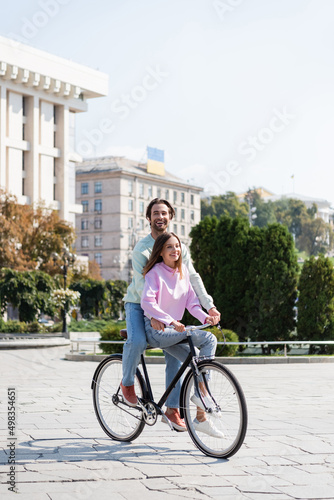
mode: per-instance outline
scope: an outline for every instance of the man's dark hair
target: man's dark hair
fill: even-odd
[[[175,210],[167,200],[159,198],[156,198],[152,200],[147,207],[146,214],[146,218],[150,220],[151,220],[151,213],[153,205],[158,204],[164,204],[168,207],[169,215],[172,220],[175,215]]]

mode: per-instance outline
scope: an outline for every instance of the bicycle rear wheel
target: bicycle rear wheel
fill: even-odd
[[[235,454],[243,443],[247,427],[247,407],[243,392],[236,378],[226,367],[215,361],[203,361],[198,364],[199,373],[206,379],[210,395],[208,399],[213,409],[212,413],[205,413],[205,417],[208,421],[204,428],[200,426],[197,418],[197,407],[191,399],[195,395],[194,377],[192,371],[189,371],[182,387],[181,400],[185,419],[188,431],[195,445],[206,455],[217,458],[227,458]]]
[[[120,383],[122,379],[122,356],[119,354],[115,354],[102,361],[95,372],[92,383],[94,409],[98,420],[102,428],[107,435],[113,439],[119,441],[130,441],[138,437],[141,433],[146,423],[142,419],[142,410],[130,407],[123,402],[123,398],[120,389]],[[135,378],[135,391],[137,396],[143,398],[145,383],[138,369]]]

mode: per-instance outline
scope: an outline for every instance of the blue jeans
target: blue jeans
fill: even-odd
[[[173,356],[182,362],[186,359],[190,351],[190,348],[188,344],[176,344],[187,337],[187,332],[178,332],[171,328],[165,328],[165,331],[159,331],[152,328],[149,319],[145,317],[146,336],[149,343],[152,347],[159,347],[163,349],[165,353]],[[210,359],[214,358],[217,345],[217,338],[210,332],[202,330],[194,330],[191,335],[194,346],[199,348],[199,356],[205,358]],[[175,375],[177,370],[168,374],[169,384]],[[166,376],[166,385],[168,385],[167,380]],[[167,399],[167,406],[169,406]]]
[[[122,382],[124,386],[130,386],[134,384],[134,378],[136,370],[140,362],[141,355],[145,350],[147,346],[147,340],[145,330],[144,313],[139,303],[125,303],[127,334],[127,340],[124,345],[123,350],[123,360],[122,364],[123,376]],[[180,361],[175,357],[164,350],[166,365],[166,386],[168,386],[181,365]],[[171,408],[179,408],[179,401],[181,385],[181,381],[179,381],[169,396],[166,405]]]

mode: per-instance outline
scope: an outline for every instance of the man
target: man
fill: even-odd
[[[132,254],[133,278],[124,298],[126,315],[127,331],[127,339],[123,351],[123,378],[121,384],[121,389],[125,400],[131,406],[137,406],[137,399],[134,388],[134,376],[142,354],[146,348],[147,344],[144,319],[144,313],[140,305],[141,297],[145,282],[142,273],[144,267],[151,253],[156,238],[161,234],[167,231],[169,224],[176,212],[167,200],[155,198],[147,206],[146,217],[150,224],[151,232],[136,244]],[[182,260],[188,269],[192,286],[203,308],[207,310],[209,315],[215,318],[215,324],[220,320],[220,314],[214,306],[212,298],[207,293],[200,277],[196,272],[191,262],[189,253],[186,247],[182,244]],[[166,401],[167,409],[166,414],[175,429],[182,431],[187,429],[178,411],[179,405],[180,381],[171,393]],[[180,365],[179,361],[164,350],[166,365],[166,385],[169,385]],[[163,324],[153,318],[150,325],[155,329],[159,330],[164,328]]]

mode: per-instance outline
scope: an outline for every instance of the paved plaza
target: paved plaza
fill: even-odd
[[[146,427],[140,437],[132,443],[120,443],[112,441],[103,433],[94,414],[90,384],[97,363],[68,361],[64,359],[69,347],[55,347],[46,349],[6,350],[0,351],[1,367],[1,450],[1,473],[0,498],[15,498],[6,481],[14,475],[19,498],[37,500],[103,499],[124,500],[222,499],[242,500],[334,499],[334,363],[308,363],[257,365],[231,365],[243,388],[248,403],[249,425],[244,444],[236,455],[227,460],[218,460],[207,457],[195,448],[188,434],[172,432],[167,426],[159,421],[154,427]],[[7,422],[7,389],[14,389],[17,424],[14,436],[10,437]],[[148,365],[154,391],[158,394],[162,391],[164,380],[164,367],[160,365]],[[11,457],[15,459],[15,475],[7,460]]]

